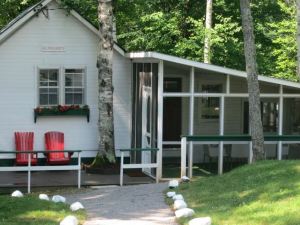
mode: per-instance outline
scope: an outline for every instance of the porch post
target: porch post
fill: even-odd
[[[220,136],[224,135],[224,113],[225,97],[223,96],[221,97],[220,98],[220,120],[219,125],[220,127],[219,132]],[[219,150],[218,167],[218,173],[220,176],[223,172],[223,163],[224,149],[224,145],[223,141],[220,141],[219,146]]]
[[[28,181],[27,187],[27,191],[29,195],[31,192],[31,154],[29,153],[27,153],[28,167],[28,179],[27,183]]]
[[[279,119],[278,134],[281,135],[283,134],[283,87],[284,86],[280,85],[280,90],[279,107]],[[278,160],[281,160],[282,158],[282,141],[279,141],[278,143],[277,156]]]
[[[226,94],[230,94],[230,77],[227,73],[226,78]]]
[[[182,137],[181,140],[181,177],[184,176],[186,176],[186,153],[187,139],[186,137]]]
[[[191,67],[190,74],[190,95],[191,93],[190,99],[190,103],[189,128],[189,135],[193,135],[194,133],[194,67]],[[192,178],[193,174],[192,175],[193,171],[193,143],[192,140],[189,144],[189,154],[188,152],[189,158],[188,166],[189,168],[189,177]]]
[[[157,179],[161,179],[162,177],[162,163],[163,139],[163,89],[164,71],[164,67],[163,60],[159,60],[158,77],[158,113],[157,135],[157,146],[159,150],[157,154],[157,160],[158,166],[156,174],[157,175]]]

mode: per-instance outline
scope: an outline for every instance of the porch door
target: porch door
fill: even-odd
[[[142,103],[142,148],[151,148],[152,138],[152,92],[151,87],[147,86],[143,86]],[[146,151],[142,151],[142,163],[145,164],[150,164],[151,162],[151,152]],[[151,176],[151,169],[149,168],[145,168],[144,167],[143,172]]]

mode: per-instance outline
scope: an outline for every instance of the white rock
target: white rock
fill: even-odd
[[[44,200],[49,201],[49,198],[47,194],[40,194],[39,197],[40,200]]]
[[[176,180],[172,180],[170,181],[169,182],[169,188],[177,188],[179,184],[180,183]]]
[[[66,201],[65,197],[59,195],[55,195],[52,197],[52,201],[56,203],[62,202],[65,203]]]
[[[188,208],[185,208],[177,210],[176,209],[175,214],[176,218],[186,217],[190,217],[194,215],[195,213],[193,209]]]
[[[176,210],[180,209],[187,208],[187,205],[184,200],[175,200],[174,205],[174,209]]]
[[[65,217],[60,223],[60,225],[78,225],[78,221],[76,217],[74,216],[68,215],[70,216]]]
[[[183,196],[180,194],[176,194],[178,195],[174,195],[172,198],[174,201],[179,200],[184,200]]]
[[[13,197],[23,197],[23,193],[21,191],[17,190],[15,191],[10,195]]]
[[[189,182],[190,180],[190,178],[186,176],[182,176],[181,180],[184,182]]]
[[[176,196],[176,192],[167,192],[166,196],[167,194],[167,197],[172,198],[175,194]]]
[[[211,225],[211,221],[212,222],[210,217],[204,217],[200,218],[195,218],[189,221],[188,225]]]
[[[70,210],[72,211],[76,211],[82,209],[84,209],[84,207],[80,202],[76,202],[72,204],[71,203]]]

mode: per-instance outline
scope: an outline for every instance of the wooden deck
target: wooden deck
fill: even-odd
[[[32,172],[32,187],[55,187],[72,186],[77,187],[77,171],[40,171],[38,172]],[[88,174],[84,171],[82,171],[82,178],[81,182],[82,186],[89,186],[112,185],[119,185],[120,179],[119,175],[110,175],[92,174]],[[0,172],[0,188],[8,188],[27,187],[27,172]],[[132,177],[124,174],[124,185],[152,183],[156,181],[146,176]]]

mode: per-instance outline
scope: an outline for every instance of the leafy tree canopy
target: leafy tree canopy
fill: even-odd
[[[205,6],[206,1],[192,0],[115,0],[115,14],[118,36],[118,43],[128,51],[156,51],[198,61],[203,61]],[[296,73],[296,8],[293,0],[252,0],[252,12],[254,20],[257,52],[257,61],[260,74],[297,81]],[[211,51],[212,63],[241,70],[245,68],[241,22],[239,6],[239,0],[214,0],[213,5],[212,53]],[[37,0],[1,0],[0,5],[0,29],[27,7],[37,2]],[[62,0],[66,7],[74,8],[97,27],[97,0]]]

